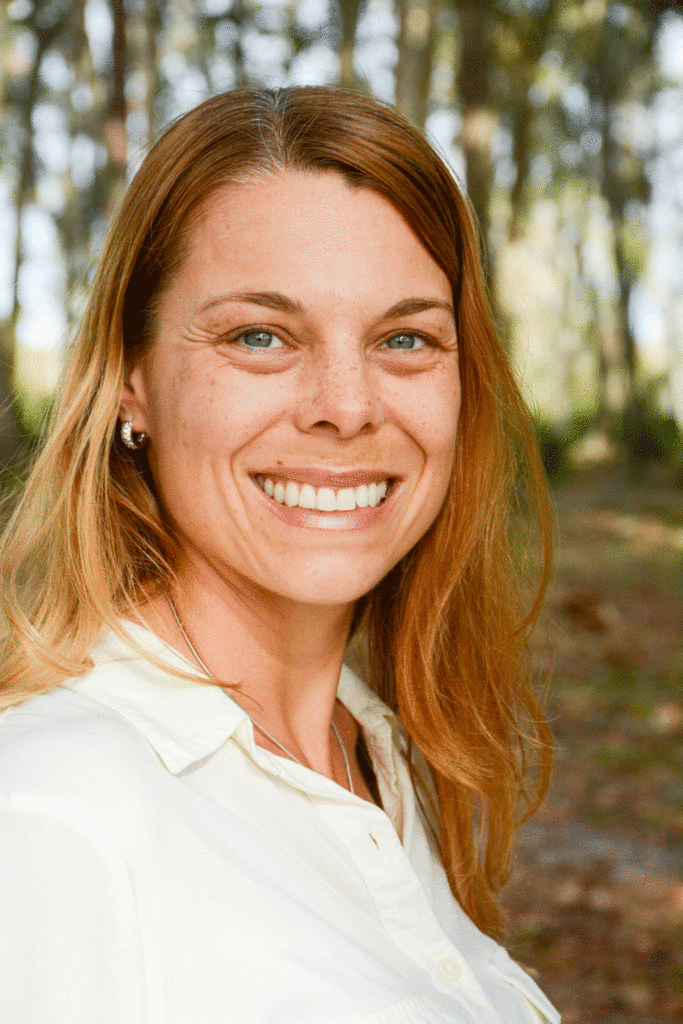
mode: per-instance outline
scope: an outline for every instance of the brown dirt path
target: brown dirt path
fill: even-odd
[[[545,624],[535,635],[533,650],[540,674],[546,674],[553,662],[552,683],[547,709],[558,745],[554,780],[545,808],[523,829],[516,868],[504,898],[512,932],[511,952],[538,972],[539,982],[563,1015],[564,1024],[656,1024],[683,1020],[683,482],[667,469],[633,473],[618,467],[601,467],[579,473],[556,490],[558,529],[557,567]]]

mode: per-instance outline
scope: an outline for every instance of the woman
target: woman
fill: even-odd
[[[422,137],[391,108],[336,88],[237,91],[214,97],[177,121],[152,148],[114,217],[79,335],[68,360],[47,441],[4,539],[3,717],[0,723],[1,859],[0,1004],[11,1021],[286,1024],[507,1024],[560,1019],[538,988],[494,940],[502,934],[496,895],[509,870],[512,836],[525,802],[531,814],[547,787],[551,743],[524,666],[524,642],[539,602],[525,615],[511,536],[520,470],[527,469],[526,523],[537,508],[547,549],[547,498],[524,407],[491,325],[468,208],[444,165]],[[352,638],[365,644],[368,686],[342,660]],[[540,776],[531,795],[524,788],[529,748],[540,752]]]

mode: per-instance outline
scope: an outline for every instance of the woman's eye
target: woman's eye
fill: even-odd
[[[396,335],[388,339],[385,343],[388,347],[394,350],[401,350],[412,351],[426,346],[426,341],[422,336],[414,334],[405,333]]]
[[[271,332],[263,330],[246,331],[240,335],[238,339],[249,348],[271,350],[278,347],[282,347],[282,342],[276,335]]]

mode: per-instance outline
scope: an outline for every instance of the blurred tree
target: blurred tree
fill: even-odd
[[[481,229],[483,240],[487,242],[489,234],[492,176],[493,172],[491,150],[492,142],[498,119],[492,87],[494,56],[491,39],[495,28],[495,0],[453,0],[458,16],[460,43],[456,88],[462,123],[459,139],[465,159],[467,191]]]
[[[354,66],[354,59],[356,35],[361,5],[360,0],[338,0],[338,8],[341,31],[341,36],[339,48],[340,67],[339,84],[347,88],[358,88],[360,82]]]
[[[682,4],[652,4],[645,0],[617,3],[595,0],[503,0],[483,5],[455,0],[459,13],[463,53],[458,80],[464,122],[460,139],[466,159],[468,188],[486,236],[490,239],[490,212],[497,193],[491,186],[496,168],[491,148],[499,125],[509,134],[512,183],[508,192],[508,239],[513,242],[525,232],[527,215],[543,193],[558,202],[563,190],[583,178],[590,195],[602,198],[609,225],[616,290],[614,301],[608,304],[587,275],[582,279],[586,302],[594,309],[595,323],[585,325],[585,341],[594,345],[597,369],[599,418],[619,430],[636,453],[643,428],[643,391],[629,310],[632,292],[644,272],[647,250],[642,212],[649,200],[648,149],[636,130],[645,123],[654,88],[654,44],[661,14]],[[583,240],[592,223],[580,216],[573,224]],[[573,288],[563,288],[568,301],[577,302]],[[579,241],[578,268],[586,270]],[[471,122],[488,130],[471,132]]]
[[[101,129],[97,121],[93,124],[93,109],[96,86],[94,69],[85,26],[85,5],[77,3],[73,10],[68,33],[63,34],[60,39],[62,55],[74,74],[75,82],[71,90],[63,97],[54,89],[51,98],[65,108],[69,105],[68,120],[68,148],[71,155],[77,150],[78,140],[100,136]],[[52,212],[59,231],[66,272],[67,321],[72,326],[77,316],[78,301],[77,294],[83,282],[90,245],[89,220],[81,192],[76,183],[70,166],[61,177],[63,189],[63,204]]]
[[[430,92],[441,0],[396,0],[396,13],[399,25],[397,44],[398,56],[395,72],[395,89],[396,105],[418,128],[425,128],[429,104]]]
[[[492,188],[495,168],[493,154],[494,138],[503,123],[512,136],[512,158],[516,174],[508,197],[511,211],[509,234],[514,239],[521,233],[524,215],[527,206],[525,192],[534,145],[537,120],[532,90],[538,76],[540,63],[556,23],[562,0],[540,0],[530,3],[513,0],[453,0],[458,16],[460,43],[456,89],[462,120],[459,142],[465,157],[467,189],[485,241],[490,243]],[[494,254],[489,252],[489,265]]]
[[[583,9],[567,8],[565,19],[568,58],[573,66],[576,81],[585,88],[589,102],[586,123],[580,125],[579,140],[588,156],[587,164],[597,192],[603,197],[610,226],[616,293],[610,319],[597,333],[598,396],[600,421],[608,428],[618,424],[632,453],[637,457],[638,437],[642,435],[644,410],[635,339],[629,315],[630,295],[644,269],[646,246],[642,231],[637,241],[633,231],[639,210],[649,201],[650,187],[646,172],[648,145],[637,138],[637,126],[651,100],[654,83],[653,50],[657,25],[650,2],[583,5]]]
[[[127,163],[128,147],[126,128],[127,105],[126,98],[126,62],[127,54],[126,31],[126,12],[124,0],[110,0],[113,25],[111,53],[111,88],[104,126],[104,135],[108,160],[108,188],[110,205],[115,202],[123,180]]]
[[[157,123],[156,100],[159,84],[159,78],[157,60],[157,35],[161,28],[162,14],[158,0],[145,0],[144,11],[144,33],[143,62],[145,83],[144,100],[144,105],[147,127],[148,143],[154,138]]]
[[[539,199],[550,198],[558,210],[557,256],[551,269],[562,296],[562,315],[594,353],[599,372],[599,405],[610,416],[637,418],[642,390],[627,306],[643,271],[646,249],[642,212],[649,200],[648,148],[627,128],[643,121],[655,88],[653,44],[661,17],[669,10],[683,11],[682,2],[586,0],[393,0],[396,105],[420,128],[444,107],[459,112],[462,122],[455,143],[462,150],[470,199],[489,250],[490,284],[495,295],[496,253],[527,236]],[[95,250],[118,192],[159,125],[201,100],[207,93],[244,84],[311,80],[311,67],[320,67],[321,80],[329,80],[333,49],[338,56],[340,84],[367,91],[370,85],[357,72],[358,26],[377,22],[381,6],[371,0],[340,0],[316,7],[293,0],[276,5],[257,0],[16,0],[2,6],[0,79],[4,108],[3,157],[19,225],[15,243],[12,311],[0,327],[3,361],[0,371],[0,410],[11,410],[15,328],[20,314],[20,270],[24,254],[25,208],[36,201],[56,224],[65,267],[66,303],[71,321],[75,321]],[[609,228],[616,292],[610,308],[605,283],[597,280],[585,257],[585,239],[594,237],[600,215]],[[36,125],[49,122],[60,127],[68,155],[65,161],[36,139]],[[0,422],[0,460],[4,459],[3,442],[12,448],[12,428]],[[575,357],[557,352],[570,368]]]
[[[534,90],[539,84],[542,58],[546,55],[552,37],[556,32],[558,19],[564,0],[542,0],[535,4],[520,3],[515,0],[504,0],[497,5],[496,40],[496,66],[500,83],[498,93],[498,105],[512,135],[512,159],[515,169],[515,176],[509,195],[510,213],[509,236],[512,241],[521,235],[526,208],[525,193],[528,183],[531,160],[539,144],[537,106],[534,100]]]
[[[31,34],[33,41],[33,54],[24,71],[6,82],[6,103],[14,108],[15,123],[19,140],[18,166],[14,202],[16,225],[13,266],[11,310],[9,316],[0,326],[0,466],[6,465],[17,455],[20,443],[15,400],[15,364],[16,330],[20,312],[19,284],[24,244],[24,210],[34,195],[36,183],[34,141],[34,113],[39,94],[39,78],[43,60],[49,48],[65,26],[71,12],[71,4],[65,0],[36,7],[28,6],[22,27]],[[7,36],[14,34],[3,16],[3,29]]]

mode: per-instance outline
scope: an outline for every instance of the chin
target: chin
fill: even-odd
[[[380,581],[383,576],[369,578],[365,572],[354,579],[348,575],[340,577],[339,572],[311,572],[309,573],[297,573],[296,585],[283,586],[275,589],[272,580],[269,589],[288,599],[302,604],[326,606],[339,606],[352,604],[371,591]]]

